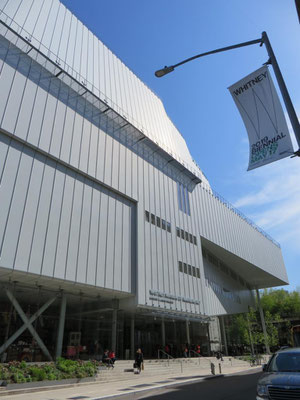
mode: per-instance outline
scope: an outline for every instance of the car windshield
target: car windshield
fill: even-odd
[[[268,369],[269,372],[300,372],[300,353],[293,353],[287,352],[289,353],[281,353],[275,354],[271,361],[270,362]]]

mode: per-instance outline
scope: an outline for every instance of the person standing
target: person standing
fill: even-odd
[[[138,349],[135,356],[135,368],[139,369],[138,370],[138,373],[140,373],[142,368],[143,360],[143,354],[140,348],[138,348]]]

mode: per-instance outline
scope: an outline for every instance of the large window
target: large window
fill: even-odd
[[[189,215],[190,215],[190,211],[189,194],[187,187],[182,184],[178,182],[177,183],[178,202],[179,208],[180,210]]]

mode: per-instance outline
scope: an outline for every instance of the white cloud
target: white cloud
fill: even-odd
[[[261,176],[256,176],[256,190],[249,194],[235,201],[235,206],[240,207],[256,205],[256,206],[276,202],[299,195],[300,197],[300,165],[297,165],[298,171],[291,172],[289,167],[282,169],[275,168],[268,173],[262,173]]]
[[[257,225],[261,227],[274,237],[277,241],[287,246],[298,254],[300,254],[300,158],[288,158],[260,168],[245,176],[245,183],[243,191],[248,193],[239,197],[234,203],[237,208],[241,208],[243,212],[251,218]]]
[[[265,229],[268,229],[280,226],[283,224],[293,224],[294,221],[297,221],[297,225],[300,220],[300,203],[299,199],[294,199],[287,201],[282,204],[280,203],[266,211],[262,211],[254,217],[257,222],[257,224],[265,227]]]

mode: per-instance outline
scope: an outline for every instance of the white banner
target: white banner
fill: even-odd
[[[238,108],[248,133],[250,148],[249,163],[248,170],[256,168],[272,162],[289,156],[294,152],[290,136],[284,114],[270,74],[267,66],[264,66],[244,78],[228,88]]]

